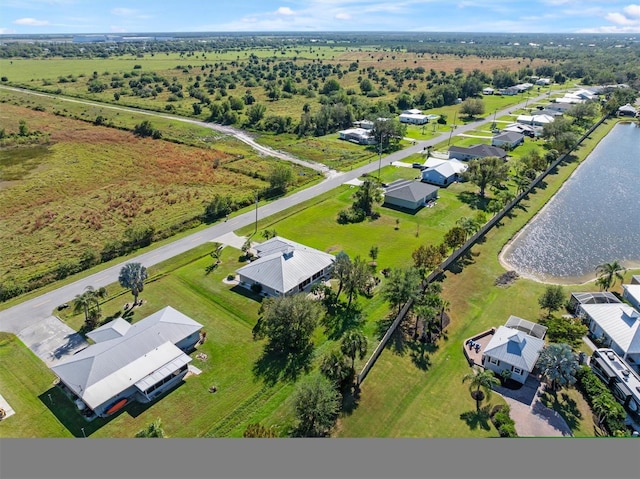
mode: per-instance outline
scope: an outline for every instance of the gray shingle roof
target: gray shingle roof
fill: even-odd
[[[485,348],[484,354],[524,370],[531,372],[533,369],[541,351],[544,346],[544,340],[529,335],[523,332],[504,326],[500,326],[496,331],[491,339]]]
[[[500,158],[503,158],[507,156],[505,150],[501,148],[489,145],[483,144],[479,144],[469,147],[450,146],[449,152],[460,152],[460,153],[472,155],[479,158],[484,157],[496,156]]]
[[[245,277],[281,293],[286,293],[318,272],[330,266],[336,258],[332,255],[277,236],[255,247],[260,258],[239,269],[235,272]]]
[[[520,133],[516,132],[504,132],[493,137],[493,140],[504,141],[509,142],[513,142],[522,140],[524,137],[524,135]]]
[[[439,189],[438,187],[418,181],[408,180],[396,180],[390,184],[385,190],[385,197],[395,198],[414,202],[424,200],[423,199]]]
[[[201,329],[202,325],[169,306],[124,329],[121,318],[98,328],[91,333],[100,341],[80,351],[70,358],[53,366],[53,372],[93,409],[172,361],[191,361],[175,344]],[[118,334],[125,329],[124,334]]]

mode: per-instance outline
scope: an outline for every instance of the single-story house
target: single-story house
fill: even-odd
[[[423,113],[422,110],[416,109],[415,108],[413,109],[402,110],[401,114],[421,114]]]
[[[78,408],[87,406],[98,416],[106,417],[115,412],[130,401],[148,403],[180,382],[186,374],[191,358],[185,353],[193,349],[200,338],[201,324],[169,306],[133,324],[121,318],[117,318],[87,334],[94,343],[51,368],[62,384],[72,392],[82,403]]]
[[[563,97],[556,98],[555,101],[556,103],[573,104],[583,103],[586,101],[585,100],[579,97],[570,95],[571,94],[565,94],[565,96]]]
[[[551,84],[551,79],[549,78],[540,78],[535,81],[535,85],[537,85],[546,86]]]
[[[506,151],[501,148],[484,144],[478,144],[470,147],[465,147],[453,146],[449,147],[449,159],[453,158],[464,161],[479,158],[495,156],[505,160],[507,156]]]
[[[524,142],[524,136],[522,133],[514,132],[504,132],[497,135],[492,138],[492,146],[500,147],[507,146],[510,150],[516,147]]]
[[[339,131],[339,135],[340,139],[346,140],[355,143],[363,145],[370,145],[376,143],[375,137],[372,135],[370,130],[363,128],[351,128],[345,130]]]
[[[353,123],[354,127],[359,128],[361,128],[367,130],[372,130],[374,127],[374,122],[369,120],[359,120],[361,121],[356,121]]]
[[[542,128],[524,124],[520,123],[514,123],[508,125],[500,130],[504,133],[507,132],[511,132],[520,133],[526,136],[533,137],[542,135]]]
[[[402,123],[421,125],[429,122],[428,116],[421,113],[403,113],[399,115],[399,121]]]
[[[607,385],[614,396],[632,416],[635,421],[640,420],[640,377],[611,349],[601,348],[594,351],[589,364],[595,374],[599,376]]]
[[[485,95],[493,95],[495,91],[493,88],[489,87],[485,87],[484,89],[483,87],[482,94]]]
[[[599,96],[598,95],[592,91],[585,89],[580,89],[571,93],[568,93],[564,96],[569,96],[576,97],[580,98],[584,100],[591,100],[595,99]]]
[[[619,107],[617,112],[619,116],[629,116],[633,117],[637,116],[638,112],[638,110],[628,103],[626,105]]]
[[[455,159],[442,161],[436,165],[425,169],[422,171],[421,176],[422,181],[425,182],[440,186],[446,186],[457,181],[461,181],[462,177],[461,175],[468,169],[469,166]]]
[[[419,181],[409,180],[396,180],[388,185],[385,189],[384,194],[384,204],[409,210],[414,211],[423,206],[430,201],[436,199],[439,188]]]
[[[543,127],[544,125],[552,123],[556,120],[554,116],[547,115],[541,114],[543,115],[519,115],[516,120],[517,123],[527,124],[527,125]]]
[[[622,297],[627,301],[635,308],[640,311],[640,284],[622,284],[623,292]]]
[[[524,384],[528,376],[533,370],[545,344],[544,339],[538,338],[519,330],[504,326],[500,326],[495,332],[484,350],[482,357],[482,364],[484,368],[494,371],[497,375],[501,375],[505,370],[511,373],[510,377],[514,380]]]
[[[578,307],[577,315],[583,318],[593,336],[599,339],[604,346],[612,349],[626,361],[640,371],[640,313],[632,307],[624,303],[614,304],[582,304]]]
[[[240,284],[250,288],[257,284],[265,296],[283,296],[309,290],[313,284],[328,277],[335,259],[333,255],[306,246],[281,237],[276,236],[254,247],[259,258],[240,268],[236,272],[239,277]]]
[[[522,92],[521,91],[520,89],[515,86],[511,86],[511,87],[504,88],[499,90],[500,94],[502,95],[509,96],[513,96],[517,95]]]
[[[558,111],[559,112],[564,113],[568,110],[574,106],[570,103],[558,102],[554,102],[547,105],[546,105],[545,109],[550,110]]]
[[[555,110],[547,108],[543,108],[541,109],[535,109],[531,111],[530,115],[533,116],[542,115],[546,115],[554,117],[563,115],[563,111]]]

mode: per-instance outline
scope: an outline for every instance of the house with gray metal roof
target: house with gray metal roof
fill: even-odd
[[[512,149],[516,147],[524,142],[524,134],[517,132],[504,132],[500,134],[496,135],[492,138],[492,146],[501,147],[505,147]]]
[[[388,185],[385,189],[384,194],[384,205],[390,206],[407,210],[414,211],[431,201],[437,198],[438,187],[418,181],[410,180],[396,180]]]
[[[501,148],[485,144],[477,144],[469,147],[451,146],[449,148],[449,159],[453,159],[453,158],[464,161],[478,158],[489,157],[497,157],[502,159],[506,159],[507,155],[506,151]]]
[[[258,255],[258,259],[237,270],[240,284],[249,288],[258,287],[265,296],[282,296],[310,290],[312,284],[328,277],[332,268],[335,257],[332,255],[278,236],[254,247]]]
[[[61,383],[82,402],[78,406],[87,406],[98,416],[107,417],[128,402],[135,401],[145,403],[153,400],[181,381],[186,374],[191,358],[185,353],[193,349],[199,338],[202,325],[171,307],[167,307],[133,324],[119,317],[87,334],[95,343],[78,352],[68,359],[53,366],[52,370],[58,377]]]
[[[545,344],[544,339],[533,336],[519,330],[504,326],[500,326],[495,332],[485,349],[482,356],[482,364],[485,369],[489,369],[501,376],[505,370],[511,373],[510,377],[514,380],[524,384],[529,374],[533,371],[541,351]]]
[[[640,372],[640,313],[632,307],[624,303],[606,303],[602,304],[580,304],[577,311],[577,315],[582,318],[588,326],[591,336],[597,339],[599,343],[605,347],[611,348],[636,370]]]

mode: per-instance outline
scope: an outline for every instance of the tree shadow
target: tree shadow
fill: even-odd
[[[560,393],[560,397],[558,397],[558,392],[545,388],[544,392],[540,395],[540,402],[545,406],[555,411],[562,416],[568,426],[572,431],[578,428],[582,418],[582,414],[579,409],[577,403],[565,393]]]
[[[360,400],[360,388],[354,384],[349,386],[349,387],[342,391],[341,417],[349,416],[358,408]]]
[[[429,343],[425,341],[418,340],[409,343],[410,355],[412,361],[417,368],[423,371],[427,371],[431,367],[430,355],[439,349],[436,343]]]
[[[447,270],[453,274],[460,274],[464,268],[471,265],[475,263],[475,258],[480,254],[477,252],[473,252],[470,250],[466,250],[457,260],[450,264]]]
[[[313,349],[313,345],[309,344],[304,350],[297,352],[288,352],[272,351],[266,346],[261,356],[254,364],[253,369],[253,373],[257,378],[261,378],[267,386],[274,386],[278,381],[295,381],[301,374],[309,372],[310,368]]]
[[[333,340],[337,340],[348,330],[359,326],[363,324],[362,309],[357,303],[352,303],[351,307],[347,308],[345,302],[339,302],[331,307],[326,315],[322,319],[321,324],[325,329],[328,339]]]
[[[465,412],[460,415],[460,419],[465,421],[468,426],[471,430],[482,429],[487,431],[491,430],[490,421],[490,405],[488,405],[483,407],[478,410],[473,410]]]
[[[473,209],[486,210],[489,199],[486,197],[482,197],[477,193],[466,191],[462,191],[457,196],[460,201],[466,204]]]
[[[387,348],[396,354],[403,356],[407,351],[407,344],[412,333],[409,323],[405,318],[392,333],[385,346]],[[376,322],[376,329],[378,340],[381,340],[391,326],[396,317],[396,314],[391,314],[386,317]]]
[[[261,303],[264,298],[260,295],[255,293],[249,289],[242,286],[236,284],[229,290],[244,297],[255,301]]]

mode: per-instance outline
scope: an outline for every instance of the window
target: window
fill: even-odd
[[[522,375],[523,371],[522,369],[516,367],[512,367],[513,374],[514,373],[520,375]]]
[[[490,363],[495,365],[499,365],[500,361],[492,357],[489,357],[489,361]]]

